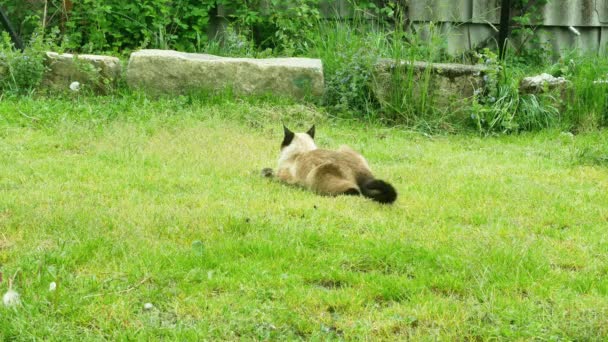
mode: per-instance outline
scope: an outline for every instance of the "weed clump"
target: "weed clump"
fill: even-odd
[[[44,52],[47,51],[48,41],[44,40],[42,35],[38,34],[34,34],[28,46],[22,51],[15,49],[7,33],[3,32],[0,44],[0,92],[5,93],[18,94],[22,95],[31,93],[41,83],[45,69],[44,64]]]

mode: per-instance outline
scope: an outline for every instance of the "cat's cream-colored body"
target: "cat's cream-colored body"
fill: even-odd
[[[397,195],[393,187],[388,183],[375,179],[365,158],[360,154],[347,146],[342,146],[337,150],[318,149],[314,141],[314,126],[307,133],[294,133],[285,128],[285,137],[283,141],[275,175],[281,182],[302,186],[322,195],[363,195],[382,203],[391,203],[395,200]]]

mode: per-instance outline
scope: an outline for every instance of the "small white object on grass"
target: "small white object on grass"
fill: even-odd
[[[79,91],[80,89],[80,83],[77,81],[72,82],[69,86],[70,90],[74,91],[75,92]]]
[[[144,310],[150,310],[154,308],[154,305],[151,303],[145,303],[144,306]]]
[[[4,305],[8,307],[12,307],[16,306],[20,304],[20,295],[15,291],[11,289],[10,289],[4,294],[3,299],[3,301]]]
[[[574,134],[572,132],[564,131],[566,132],[561,132],[560,135],[563,136],[570,138],[574,138]]]
[[[49,285],[49,291],[51,292],[55,291],[57,286],[56,282],[51,282]]]

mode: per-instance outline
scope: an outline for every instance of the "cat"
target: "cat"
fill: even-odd
[[[398,196],[394,187],[386,181],[375,179],[367,162],[363,156],[348,146],[343,145],[336,151],[318,148],[314,142],[315,126],[313,125],[306,133],[295,133],[284,126],[284,138],[282,142],[276,173],[270,168],[263,169],[262,174],[267,177],[273,177],[284,183],[302,186],[319,194],[332,196],[341,195],[361,195],[381,203],[389,204],[394,202]]]

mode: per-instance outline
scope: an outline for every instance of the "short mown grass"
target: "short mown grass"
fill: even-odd
[[[590,162],[581,151],[593,148],[594,155],[606,156],[606,132],[576,135],[554,132],[483,138],[475,136],[429,136],[396,128],[327,119],[314,107],[287,103],[240,101],[197,101],[187,97],[153,100],[134,95],[127,97],[56,99],[3,99],[0,106],[0,293],[7,292],[9,278],[14,277],[14,289],[20,293],[22,304],[15,308],[0,307],[0,340],[177,339],[182,340],[289,339],[448,340],[527,339],[554,340],[604,340],[608,338],[608,172],[605,163]],[[385,206],[357,197],[323,197],[261,178],[258,170],[275,164],[282,132],[281,120],[301,129],[316,121],[319,145],[332,148],[346,143],[365,154],[377,176],[393,183],[400,194],[395,205]],[[49,284],[54,281],[58,290],[49,292]]]

